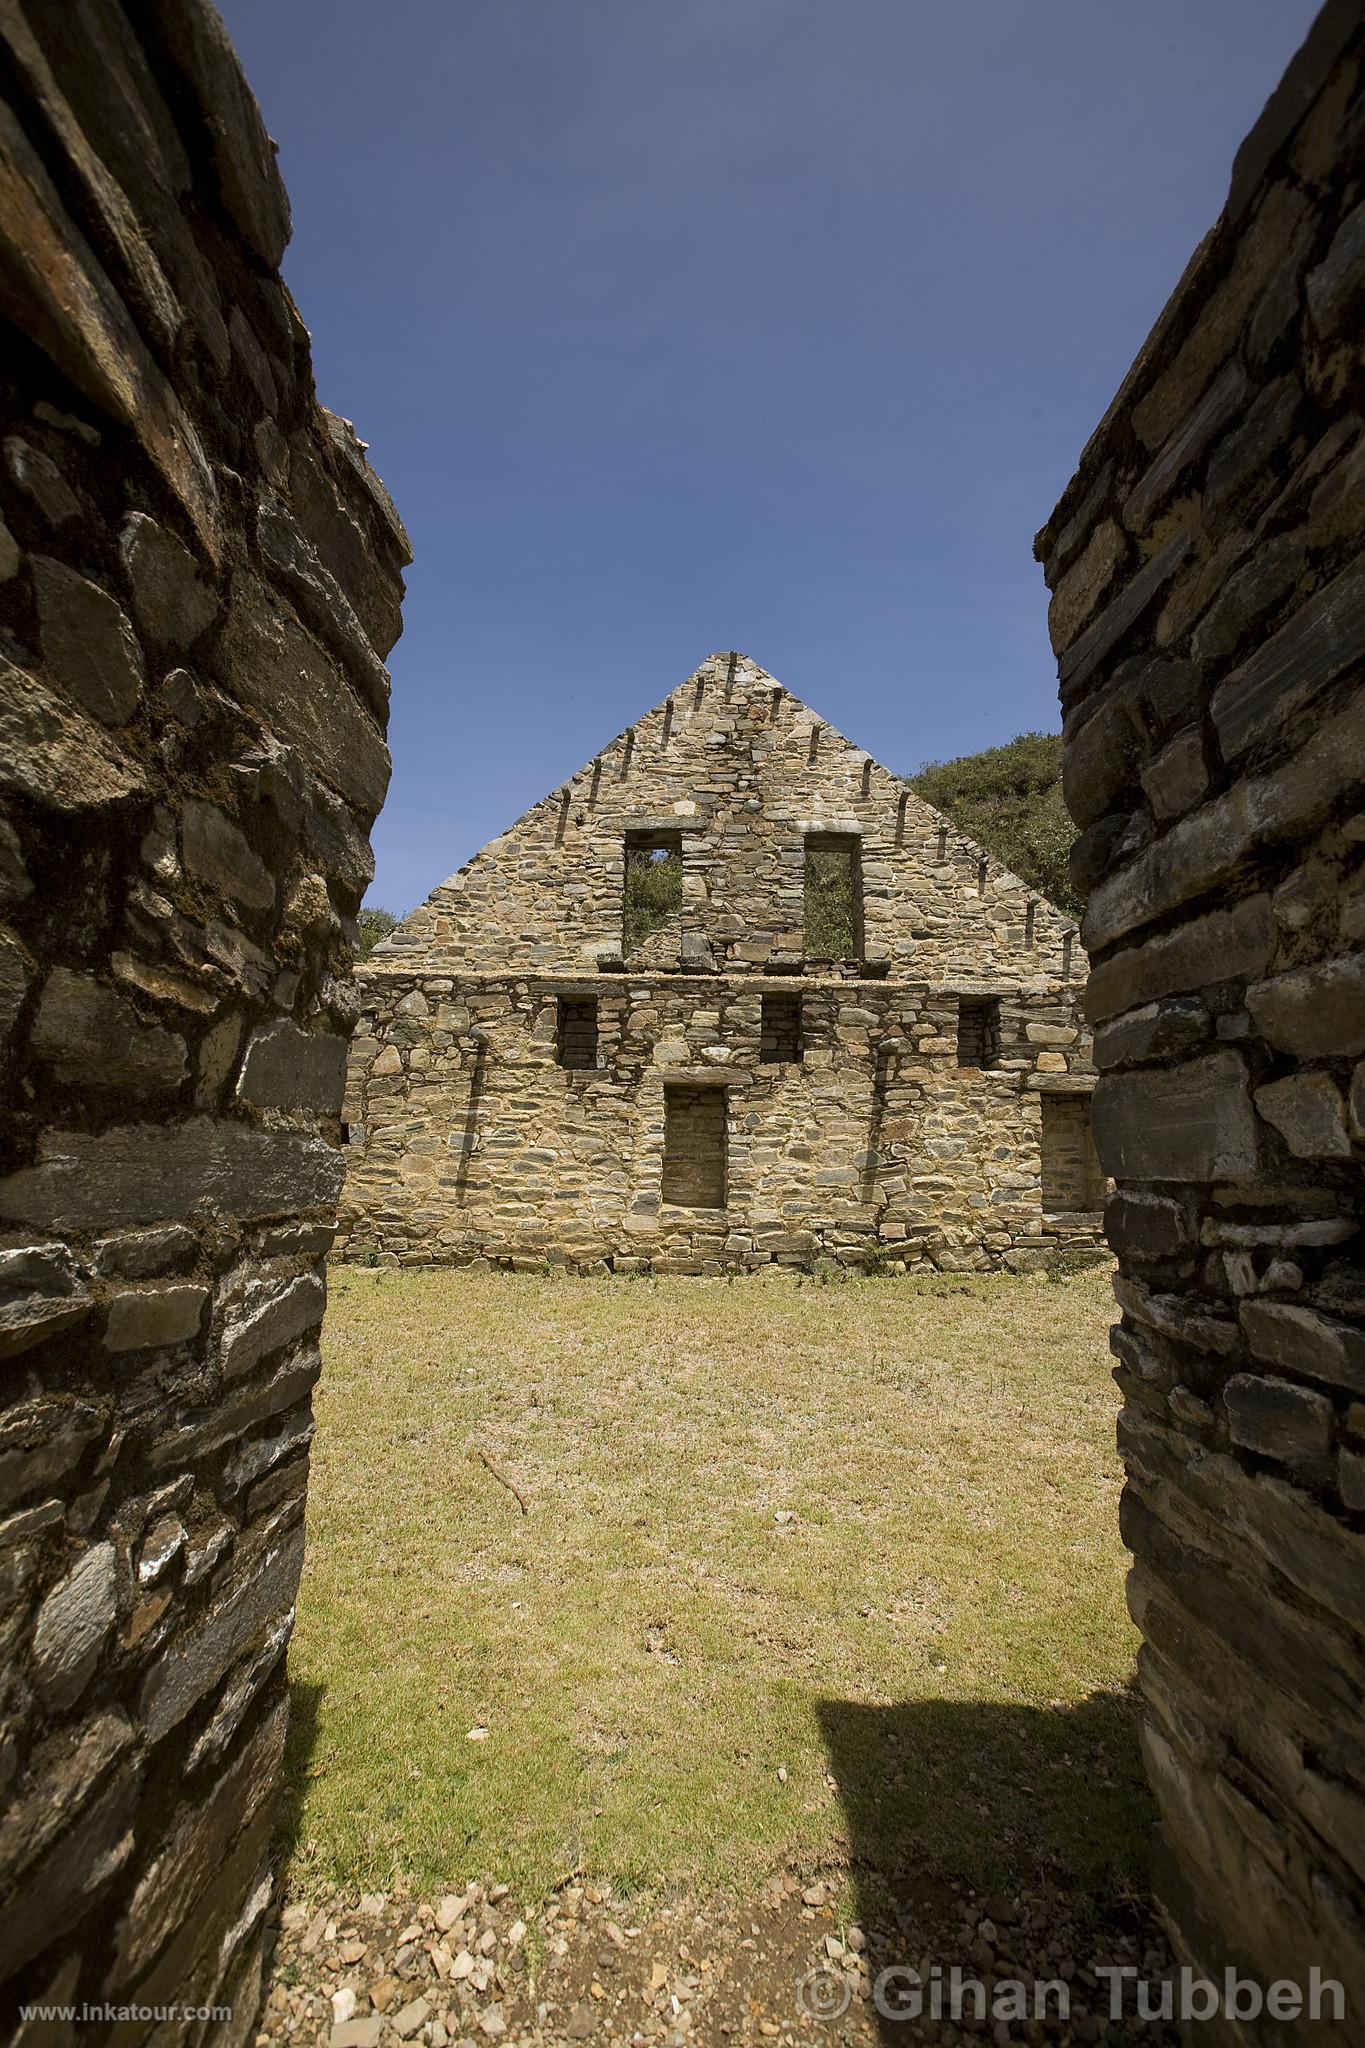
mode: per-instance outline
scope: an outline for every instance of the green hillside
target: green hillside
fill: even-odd
[[[907,781],[913,789],[969,836],[1062,909],[1077,916],[1081,907],[1068,879],[1067,860],[1076,833],[1063,804],[1061,789],[1061,735],[1032,732],[1022,734],[1004,745],[942,763],[927,763]]]

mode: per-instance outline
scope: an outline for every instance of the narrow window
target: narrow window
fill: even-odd
[[[1042,1094],[1041,1101],[1041,1177],[1043,1210],[1050,1212],[1082,1212],[1099,1210],[1103,1205],[1106,1185],[1091,1132],[1089,1096],[1081,1095]]]
[[[623,950],[630,953],[681,908],[683,889],[681,833],[633,833],[626,835],[623,916]]]
[[[340,1125],[340,1142],[342,1146],[348,1146],[351,1142],[351,1124],[347,1121],[342,1121]]]
[[[958,1066],[983,1069],[998,1066],[1000,1043],[1000,1003],[997,997],[963,997],[959,999],[957,1047]]]
[[[724,1208],[726,1190],[726,1090],[722,1085],[665,1085],[665,1129],[662,1194],[665,1203],[701,1208]]]
[[[859,839],[853,834],[808,834],[805,839],[805,919],[804,950],[808,958],[838,960],[862,958],[862,913]]]
[[[568,1069],[594,1069],[597,1061],[598,1007],[595,997],[580,998],[560,997],[557,1003],[556,1047],[559,1064]]]
[[[800,1062],[802,1058],[802,1006],[800,996],[781,994],[763,994],[761,1000],[760,1061],[764,1063],[783,1063]]]

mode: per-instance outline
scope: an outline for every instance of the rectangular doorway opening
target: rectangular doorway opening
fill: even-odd
[[[680,1084],[665,1085],[665,1121],[662,1196],[665,1203],[698,1208],[723,1209],[726,1201],[726,1088],[722,1085],[690,1085]]]
[[[1043,1210],[1052,1213],[1094,1212],[1104,1205],[1106,1183],[1092,1134],[1089,1095],[1042,1094],[1041,1099],[1041,1177]]]

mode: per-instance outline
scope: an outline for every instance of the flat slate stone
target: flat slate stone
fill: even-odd
[[[184,1218],[207,1199],[238,1218],[265,1216],[336,1204],[344,1174],[340,1151],[319,1138],[296,1132],[258,1130],[247,1125],[197,1118],[177,1125],[118,1125],[99,1133],[53,1131],[42,1135],[37,1163],[0,1181],[0,1217],[53,1230],[87,1230]]]

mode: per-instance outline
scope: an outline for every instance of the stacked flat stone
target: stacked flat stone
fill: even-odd
[[[1179,1949],[1209,1975],[1231,1962],[1262,1979],[1304,1980],[1312,1963],[1345,1986],[1357,2029],[1365,2006],[1365,1277],[1361,1224],[1365,1120],[1365,568],[1365,373],[1365,104],[1361,7],[1327,6],[1237,159],[1226,209],[1194,257],[1037,544],[1050,587],[1065,720],[1067,800],[1077,823],[1097,1067],[1093,1120],[1102,1162],[1118,1183],[1107,1225],[1120,1262],[1118,1356],[1133,1611],[1142,1629],[1147,1754],[1164,1821],[1158,1892]],[[1226,2037],[1277,2043],[1317,2037],[1317,2028],[1264,2020]]]
[[[721,653],[442,886],[375,953],[362,974],[363,1017],[352,1046],[345,1114],[350,1143],[337,1255],[411,1264],[483,1261],[516,1267],[702,1273],[833,1261],[902,1271],[1024,1269],[1099,1243],[1099,1189],[1069,1207],[1042,1200],[1044,1102],[1094,1085],[1088,1033],[1077,1013],[1085,962],[1071,923],[746,657]],[[837,962],[804,957],[804,838],[834,832],[857,839],[862,889],[862,955]],[[724,1206],[668,1200],[663,1167],[667,1089],[725,1088]],[[640,945],[624,946],[625,847],[631,833],[680,836],[683,902]],[[959,998],[998,997],[1001,1028],[988,1065],[961,1064]],[[595,1063],[588,1069],[560,1064],[558,1005],[596,999]],[[764,1058],[763,997],[801,1001],[801,1060]]]
[[[5,323],[0,434],[0,1361],[0,2035],[52,2044],[106,2039],[106,2025],[18,2024],[19,2003],[233,2006],[231,2025],[124,2023],[119,2041],[245,2040],[255,2024],[271,1822],[287,1719],[283,1659],[298,1578],[323,1272],[341,1174],[337,1116],[355,999],[348,969],[356,913],[372,868],[367,835],[387,783],[385,653],[398,634],[405,535],[351,428],[316,403],[306,331],[277,273],[290,220],[271,145],[217,15],[199,0],[28,6],[7,0],[0,17],[7,84],[0,155],[0,307]]]

